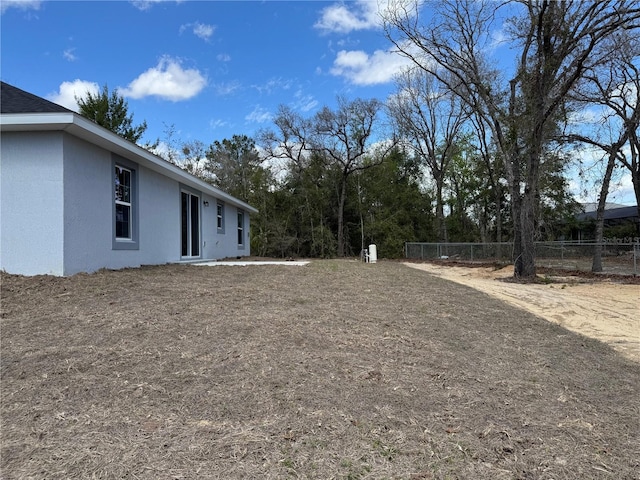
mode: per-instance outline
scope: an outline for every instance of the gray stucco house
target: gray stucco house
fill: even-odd
[[[68,109],[2,82],[0,88],[0,269],[10,273],[28,275],[47,274],[64,276],[106,268],[116,269],[143,265],[225,258],[250,255],[249,234],[250,216],[256,209],[193,176],[172,164]]]

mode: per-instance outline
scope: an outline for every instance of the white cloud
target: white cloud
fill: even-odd
[[[303,92],[299,90],[294,95],[295,100],[292,105],[294,109],[304,112],[307,112],[317,107],[319,103],[312,95],[303,94]]]
[[[227,54],[223,53],[216,55],[216,59],[221,62],[228,62],[231,60],[231,56]]]
[[[180,33],[182,33],[186,30],[191,29],[193,34],[205,41],[208,41],[215,31],[216,27],[212,25],[204,24],[197,22],[193,23],[185,24],[180,27]]]
[[[293,81],[289,79],[284,79],[280,77],[270,79],[262,85],[252,85],[252,88],[256,89],[260,94],[271,94],[275,91],[282,90],[286,91],[292,89]]]
[[[63,58],[71,62],[77,60],[77,56],[74,54],[75,48],[70,48],[63,51]]]
[[[41,2],[40,0],[0,0],[0,9],[1,13],[3,13],[10,8],[17,8],[23,10],[28,10],[30,9],[37,10],[40,8]]]
[[[342,76],[346,78],[352,83],[356,85],[372,85],[386,83],[392,81],[395,75],[411,64],[410,60],[390,50],[377,50],[371,55],[361,50],[357,50],[349,51],[343,50],[338,53],[336,58],[330,71],[334,76]]]
[[[96,83],[77,79],[71,82],[63,82],[60,86],[58,92],[47,95],[47,99],[55,103],[77,112],[79,107],[75,98],[78,97],[83,98],[89,93],[96,95],[100,93],[100,86]]]
[[[235,81],[234,82],[222,83],[215,84],[214,87],[218,95],[223,96],[229,95],[241,88],[240,82]]]
[[[321,11],[321,16],[314,26],[318,29],[326,32],[347,33],[353,31],[379,28],[381,25],[381,16],[380,18],[381,7],[386,9],[385,2],[379,2],[375,0],[356,0],[355,2],[343,3],[338,3],[328,6]]]
[[[193,33],[200,38],[204,40],[208,40],[214,33],[215,27],[211,25],[203,24],[196,22],[193,28]]]
[[[215,129],[224,127],[230,124],[228,122],[221,119],[214,119],[210,120],[209,125],[210,129],[215,130]]]
[[[145,11],[150,9],[154,3],[157,3],[163,0],[132,0],[131,3],[137,8],[142,11]]]
[[[177,153],[174,148],[170,147],[166,142],[160,140],[154,148],[149,148],[150,152],[165,159],[171,158],[173,155],[177,156]]]
[[[137,8],[142,11],[146,11],[152,8],[153,5],[163,2],[167,2],[170,0],[131,0],[131,3]],[[176,3],[182,3],[180,2],[184,0],[176,0]]]
[[[157,66],[149,69],[134,80],[125,88],[121,90],[121,94],[136,99],[151,96],[155,96],[175,102],[189,99],[199,94],[207,84],[207,79],[196,69],[184,69],[178,59],[166,56],[161,58]]]
[[[490,37],[490,42],[489,49],[496,49],[506,45],[509,43],[510,39],[507,33],[504,29],[499,29],[491,32]]]
[[[261,123],[265,123],[271,121],[273,115],[267,110],[263,109],[260,105],[256,105],[253,111],[248,114],[245,118],[248,122]]]
[[[569,182],[569,189],[576,200],[581,203],[597,203],[608,157],[604,151],[592,145],[578,145],[570,153],[581,162],[572,164],[566,175]],[[616,168],[613,173],[606,202],[618,203],[632,206],[636,203],[631,174],[627,168]],[[631,152],[628,143],[623,149],[623,154],[630,158]]]

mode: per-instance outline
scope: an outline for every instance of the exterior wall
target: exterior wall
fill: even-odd
[[[137,164],[131,165],[136,169],[138,213],[134,220],[138,222],[138,246],[134,249],[121,250],[113,248],[113,169],[115,157],[108,151],[68,135],[64,143],[65,147],[64,182],[65,186],[64,275],[97,270],[101,268],[115,269],[145,265],[181,262],[181,213],[180,194],[183,187],[178,182]],[[201,259],[213,259],[249,255],[248,236],[243,250],[237,248],[237,208],[225,204],[225,220],[228,224],[223,235],[217,231],[217,199],[189,187],[188,191],[200,196],[200,225]],[[248,233],[249,214],[245,214],[245,233]]]
[[[62,132],[13,133],[2,132],[0,267],[9,273],[71,275],[80,272],[91,272],[104,268],[115,269],[181,261],[181,191],[183,187],[179,182],[86,141]],[[250,214],[245,213],[245,245],[240,250],[237,241],[237,208],[227,203],[224,207],[225,229],[217,229],[217,198],[189,188],[189,191],[200,197],[200,259],[206,260],[249,255],[248,235]],[[114,240],[114,164],[119,163],[135,169],[137,190],[136,215],[137,243],[123,246]]]
[[[94,271],[109,264],[107,258],[111,250],[111,191],[108,181],[112,176],[108,168],[111,163],[109,152],[80,141],[65,134],[64,145],[65,150],[64,169],[64,274],[68,275],[82,271]]]
[[[217,208],[218,200],[208,195],[203,195],[203,203],[208,202],[208,206],[202,206],[202,224],[203,258],[208,259],[220,259],[241,256],[250,256],[250,251],[248,235],[249,229],[249,214],[245,212],[245,243],[244,248],[239,249],[237,241],[237,217],[238,209],[234,206],[223,203],[223,227],[221,232],[217,227]]]
[[[114,158],[110,152],[71,136],[66,136],[65,144],[65,275],[107,268],[114,269],[180,261],[180,219],[178,183],[157,173],[134,164],[137,178],[137,204],[138,213],[132,220],[137,223],[139,245],[134,249],[113,249],[114,232],[113,201]]]
[[[30,275],[42,274],[63,275],[63,156],[62,132],[27,133],[23,132],[2,132],[1,137],[0,188],[0,269],[10,273]]]

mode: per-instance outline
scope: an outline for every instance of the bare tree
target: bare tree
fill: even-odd
[[[599,106],[604,109],[603,117],[600,121],[600,127],[595,129],[587,125],[590,131],[582,133],[572,133],[567,136],[568,140],[581,142],[601,150],[606,161],[605,173],[602,177],[596,213],[596,231],[595,240],[596,244],[592,265],[592,272],[602,272],[602,244],[604,240],[604,214],[615,165],[621,165],[630,171],[636,199],[636,205],[640,205],[640,176],[638,157],[639,148],[638,133],[640,126],[640,68],[637,64],[640,53],[640,41],[629,38],[625,48],[620,50],[608,65],[600,66],[587,72],[584,84],[573,96],[578,104],[584,107]],[[625,152],[625,146],[629,147],[629,156]]]
[[[198,140],[194,140],[183,143],[180,149],[181,153],[181,157],[177,161],[177,165],[181,167],[184,170],[206,181],[210,182],[212,179],[206,168],[206,147],[204,143]]]
[[[470,122],[473,128],[473,133],[475,138],[478,155],[483,165],[486,177],[485,180],[493,195],[493,202],[495,213],[495,242],[502,243],[503,219],[502,215],[503,195],[504,188],[500,180],[503,178],[501,164],[496,148],[488,131],[489,127],[483,120],[481,116],[475,115],[470,115]],[[480,229],[483,238],[486,237],[486,224],[489,216],[486,214],[486,205],[483,212],[478,216],[481,222]],[[498,245],[498,256],[501,256],[500,250],[502,246]]]
[[[280,105],[274,120],[275,130],[267,129],[260,131],[257,137],[257,142],[263,150],[265,158],[271,160],[282,161],[286,163],[285,167],[289,172],[300,173],[307,165],[310,154],[311,122],[304,118],[287,106]]]
[[[431,24],[422,24],[420,20],[420,0],[397,0],[384,14],[386,34],[400,52],[411,59],[416,65],[433,74],[461,97],[491,128],[492,134],[503,155],[514,222],[514,276],[522,278],[534,278],[536,273],[534,243],[536,201],[539,195],[540,168],[546,145],[554,137],[568,95],[582,79],[589,69],[606,61],[616,51],[615,36],[617,31],[638,29],[640,24],[640,5],[634,0],[613,0],[596,2],[537,0],[522,0],[504,3],[514,14],[509,23],[509,35],[518,54],[516,67],[510,78],[490,66],[488,55],[492,40],[490,36],[491,26],[501,8],[494,1],[442,0]]]
[[[315,117],[313,123],[313,133],[312,149],[325,156],[327,160],[340,169],[340,183],[338,187],[338,203],[337,256],[344,256],[345,252],[344,229],[344,209],[347,196],[348,180],[354,172],[361,171],[381,163],[385,156],[394,147],[389,143],[385,144],[382,152],[376,152],[372,149],[373,135],[377,117],[381,107],[381,103],[375,99],[369,100],[357,99],[350,102],[343,98],[338,98],[338,108],[334,111],[325,106]]]
[[[312,127],[312,122],[285,105],[280,105],[274,120],[275,129],[265,129],[259,132],[257,140],[263,151],[267,161],[284,162],[283,168],[289,178],[293,179],[296,184],[300,185],[301,194],[304,200],[298,209],[298,213],[301,218],[307,213],[312,244],[316,244],[315,231],[316,233],[315,217],[312,213],[316,206],[312,205],[308,187],[303,180],[304,172],[309,166],[313,155],[310,143]],[[321,231],[324,227],[324,220],[321,215],[318,220]],[[313,184],[312,188],[317,189],[319,185]],[[325,248],[322,241],[321,249]]]
[[[443,190],[449,166],[453,156],[456,143],[462,126],[468,116],[464,110],[464,105],[458,96],[453,93],[433,75],[418,68],[404,70],[396,79],[398,92],[388,102],[389,113],[396,123],[401,137],[406,138],[414,152],[431,173],[436,187],[436,218],[439,241],[447,241],[447,235],[444,214]]]

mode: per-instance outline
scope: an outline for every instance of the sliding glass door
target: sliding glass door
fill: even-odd
[[[189,192],[181,191],[181,257],[200,257],[200,227],[199,223],[200,215],[199,209],[200,203],[200,197]]]

